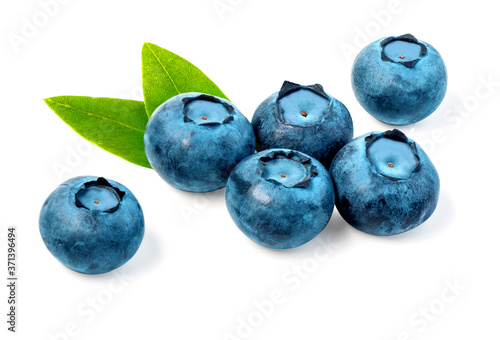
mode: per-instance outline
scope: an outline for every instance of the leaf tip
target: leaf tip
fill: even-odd
[[[152,45],[153,46],[157,46],[152,43],[148,42],[144,42],[143,47],[143,49],[148,48],[150,49]]]
[[[51,105],[49,104],[53,103],[53,101],[52,97],[47,98],[41,99],[47,106],[51,107]]]

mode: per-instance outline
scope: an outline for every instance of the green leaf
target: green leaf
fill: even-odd
[[[181,57],[169,51],[151,43],[145,43],[142,50],[143,93],[144,92],[146,111],[150,117],[157,107],[170,98],[181,93],[192,92],[200,92],[216,96],[227,99],[220,89],[200,70],[195,66]]]
[[[149,118],[145,110],[144,103],[139,101],[105,98],[101,98],[78,96],[60,96],[49,98],[44,100],[53,111],[76,132],[89,141],[95,144],[103,149],[128,161],[144,167],[151,168],[145,154],[143,140],[145,128]]]

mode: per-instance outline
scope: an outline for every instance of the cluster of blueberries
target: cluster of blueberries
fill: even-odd
[[[250,123],[230,101],[203,93],[183,93],[171,98],[157,108],[147,125],[144,137],[145,152],[152,167],[165,181],[177,189],[193,192],[207,192],[226,187],[226,204],[233,221],[245,235],[262,246],[279,249],[297,247],[309,241],[319,234],[329,222],[335,205],[341,215],[350,225],[366,233],[384,236],[402,233],[422,224],[434,212],[439,196],[439,177],[430,159],[418,145],[397,129],[380,132],[372,132],[353,139],[353,124],[349,111],[340,101],[326,93],[320,84],[305,86],[285,81],[281,89],[265,100],[257,109]],[[141,208],[133,194],[121,184],[104,178],[78,177],[64,182],[46,199],[40,215],[40,231],[47,248],[62,263],[72,270],[89,274],[104,273],[121,266],[133,256],[139,247],[144,234],[144,220]],[[352,72],[352,84],[356,97],[362,106],[377,119],[391,125],[408,125],[425,118],[439,106],[446,92],[447,72],[442,58],[432,46],[408,35],[377,40],[364,48],[355,60]]]

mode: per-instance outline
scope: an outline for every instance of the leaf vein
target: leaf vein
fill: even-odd
[[[53,100],[49,99],[49,101],[57,105],[72,109],[78,111],[82,112],[88,115],[92,116],[105,120],[107,120],[116,124],[121,125],[128,128],[132,130],[135,130],[140,132],[144,132],[145,131],[126,124],[122,122],[118,121],[90,112],[74,107],[70,105],[57,102]]]
[[[155,58],[156,58],[158,62],[161,66],[169,78],[178,94],[180,94],[181,93],[179,89],[177,88],[176,83],[175,83],[167,69],[156,54],[151,48],[148,43],[148,45],[147,45],[149,49],[153,54]]]

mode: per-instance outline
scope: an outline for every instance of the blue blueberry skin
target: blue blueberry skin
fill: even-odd
[[[309,86],[303,86],[285,81],[281,90],[272,95],[259,105],[252,119],[252,124],[256,135],[258,151],[274,148],[285,148],[299,151],[307,154],[320,161],[324,166],[328,168],[335,154],[348,142],[353,139],[353,123],[348,109],[338,100],[324,92],[322,86],[318,84]],[[280,105],[281,101],[300,90],[307,90],[327,100],[328,104],[322,113],[322,117],[313,123],[308,123],[288,122],[283,117],[286,110]],[[298,99],[295,105],[307,107],[307,103],[300,103]],[[301,110],[296,112],[300,118]]]
[[[146,127],[144,138],[145,149],[148,160],[155,171],[168,183],[177,189],[193,192],[207,192],[219,189],[225,186],[230,173],[239,161],[255,152],[255,137],[251,124],[241,112],[230,102],[221,98],[200,93],[184,93],[171,98],[161,105],[152,115]]]
[[[225,198],[227,207],[231,217],[240,230],[253,241],[265,247],[277,249],[284,249],[297,247],[309,241],[319,234],[326,226],[333,212],[335,196],[332,180],[326,168],[318,161],[302,153],[286,149],[273,149],[260,152],[246,158],[238,164],[231,174],[228,181]],[[291,183],[286,186],[272,179],[267,178],[265,171],[270,161],[275,159],[296,160],[299,166],[307,168],[307,179]],[[282,172],[287,172],[286,167]]]
[[[356,58],[353,65],[351,81],[355,96],[364,109],[374,117],[382,122],[393,125],[406,125],[415,123],[427,117],[437,109],[445,96],[447,85],[447,71],[443,59],[436,49],[429,44],[419,40],[408,34],[400,37],[392,37],[380,39],[370,44],[363,49]],[[395,40],[411,41],[421,45],[421,53],[426,52],[415,60],[408,62],[394,62],[383,53],[384,46]]]
[[[373,235],[384,236],[393,235],[405,232],[414,228],[426,221],[433,213],[438,203],[440,183],[438,174],[430,159],[418,145],[398,130],[384,132],[376,132],[369,133],[355,139],[342,148],[332,162],[330,170],[334,183],[336,195],[336,206],[342,217],[352,226],[359,230]],[[393,178],[380,172],[367,155],[367,143],[385,136],[406,143],[411,146],[418,163],[408,172],[409,176],[402,179]]]
[[[143,213],[138,201],[128,189],[119,183],[102,178],[87,176],[70,179],[58,186],[48,197],[42,207],[39,219],[39,227],[42,238],[49,251],[57,260],[70,269],[85,274],[99,274],[108,272],[121,266],[131,259],[140,246],[144,233],[144,220]],[[77,198],[77,194],[85,188],[96,184],[114,191],[120,197],[118,205],[108,211],[92,210],[82,206]]]

